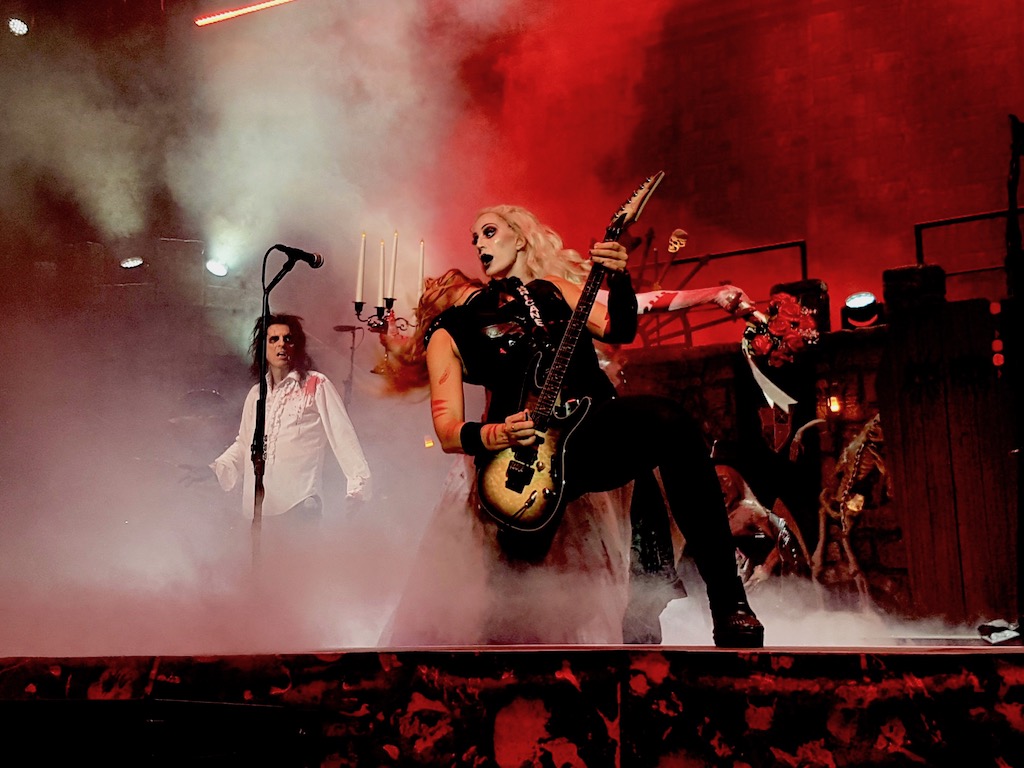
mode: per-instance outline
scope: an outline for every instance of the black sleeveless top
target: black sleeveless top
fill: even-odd
[[[506,416],[521,409],[528,390],[538,391],[572,315],[572,310],[554,284],[544,280],[532,280],[525,288],[534,306],[534,313],[520,292],[524,286],[516,277],[493,281],[463,304],[444,311],[429,326],[424,338],[427,343],[435,330],[442,327],[451,335],[461,355],[466,372],[464,378],[467,383],[481,385],[490,392],[486,421],[502,422]],[[591,333],[584,327],[563,378],[561,401],[589,396],[596,402],[603,402],[615,396],[614,386],[600,368]],[[533,387],[527,376],[534,365],[539,365],[539,374]]]

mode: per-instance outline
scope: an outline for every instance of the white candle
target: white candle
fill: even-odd
[[[396,230],[394,234],[393,246],[390,270],[389,290],[388,297],[391,298],[395,298],[396,273],[397,269],[398,237],[398,231]]]
[[[365,268],[366,246],[366,233],[363,232],[361,238],[361,247],[358,261],[356,281],[356,289],[355,302],[359,303],[363,303],[363,288]]]
[[[421,239],[420,244],[418,278],[418,286],[417,301],[422,294],[424,289],[424,282],[425,276],[424,272],[425,262],[425,253],[424,240]]]
[[[384,307],[385,266],[385,241],[382,239],[380,243],[378,291],[377,307]]]

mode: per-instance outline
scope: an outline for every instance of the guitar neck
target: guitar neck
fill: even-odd
[[[569,322],[547,374],[543,387],[534,406],[533,419],[543,427],[553,411],[571,358],[593,307],[607,269],[596,262],[592,262],[589,276],[583,287],[580,298]],[[617,240],[622,233],[621,216],[606,229],[605,242]]]

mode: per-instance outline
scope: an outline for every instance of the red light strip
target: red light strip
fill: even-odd
[[[195,25],[200,27],[234,18],[239,16],[292,2],[294,0],[266,0],[265,2],[261,2],[238,8],[221,12],[206,16],[199,17],[194,20]]]

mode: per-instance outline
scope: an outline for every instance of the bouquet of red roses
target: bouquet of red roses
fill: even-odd
[[[771,295],[764,320],[751,316],[744,331],[742,344],[745,352],[755,360],[767,359],[769,366],[780,367],[785,363],[793,361],[795,353],[818,341],[819,335],[812,311],[802,306],[796,298],[785,292]]]

